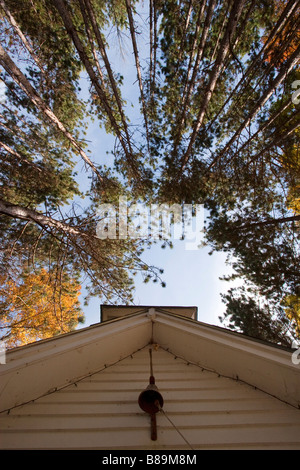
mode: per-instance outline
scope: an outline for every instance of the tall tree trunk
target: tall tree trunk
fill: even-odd
[[[208,106],[215,88],[218,79],[224,64],[224,61],[230,48],[230,42],[235,30],[244,5],[246,0],[235,0],[230,15],[225,33],[220,46],[219,52],[216,59],[204,96],[191,137],[186,151],[182,158],[181,165],[181,172],[187,163],[192,151],[197,135],[202,124]]]
[[[216,4],[216,0],[210,0],[210,1],[201,36],[200,43],[197,49],[197,53],[193,69],[192,77],[188,84],[185,88],[184,104],[182,113],[183,119],[185,115],[194,86],[200,63],[202,59],[209,30],[214,9]],[[197,23],[196,30],[196,35],[199,30],[201,23],[205,7],[205,1],[203,1],[199,10]],[[195,41],[196,43],[199,37],[195,37]],[[195,43],[193,47],[197,45]]]
[[[82,15],[87,25],[88,23],[87,13],[91,22],[94,33],[95,34],[99,49],[104,62],[113,91],[114,96],[116,100],[119,111],[124,129],[126,137],[128,147],[131,154],[133,154],[128,128],[121,101],[113,73],[110,64],[106,51],[104,42],[100,33],[92,6],[89,0],[79,0],[81,8]]]
[[[202,0],[198,14],[195,36],[189,61],[185,85],[181,102],[180,121],[176,130],[176,135],[174,140],[174,144],[171,157],[176,158],[178,146],[179,146],[184,124],[186,120],[186,116],[191,97],[194,87],[197,74],[204,50],[213,12],[215,6],[216,0],[210,0],[206,17],[199,45],[198,45],[196,58],[193,68],[192,65],[193,59],[198,40],[199,40],[198,36],[206,4],[205,0]],[[190,78],[191,70],[192,72],[192,77]]]
[[[153,0],[149,0],[149,32],[150,50],[150,54],[149,61],[150,59],[149,70],[149,87],[150,97],[152,98],[153,89],[154,83],[154,23]]]
[[[148,153],[149,151],[149,137],[148,120],[147,116],[148,116],[145,99],[144,95],[142,77],[138,50],[136,38],[134,21],[132,12],[131,1],[129,0],[125,0],[126,2],[127,13],[129,21],[130,30],[133,48],[136,66],[141,99],[142,103],[143,113],[146,132],[147,140]]]

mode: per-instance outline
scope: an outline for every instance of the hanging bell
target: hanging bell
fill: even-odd
[[[164,401],[162,396],[159,392],[157,387],[155,384],[155,380],[153,376],[150,376],[149,384],[144,391],[140,393],[138,400],[139,405],[142,410],[150,415],[151,421],[151,440],[156,441],[157,437],[156,414],[163,406]]]
[[[164,401],[162,396],[159,392],[157,387],[155,384],[155,380],[152,375],[150,378],[149,384],[145,390],[140,393],[138,401],[140,408],[148,414],[152,415],[158,412],[163,406]]]

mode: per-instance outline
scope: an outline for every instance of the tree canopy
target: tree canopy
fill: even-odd
[[[0,150],[1,164],[0,227],[2,240],[1,261],[3,269],[2,294],[4,299],[11,294],[8,279],[15,279],[17,289],[23,288],[31,277],[45,273],[57,282],[48,281],[54,308],[58,308],[56,292],[58,282],[63,293],[63,278],[76,290],[83,278],[88,281],[89,295],[97,295],[109,302],[131,303],[135,274],[141,272],[146,282],[151,279],[164,285],[159,268],[147,265],[142,259],[143,250],[151,240],[133,239],[100,239],[96,236],[97,208],[101,203],[117,204],[119,196],[126,196],[130,202],[203,204],[209,214],[205,231],[206,243],[214,250],[228,251],[236,272],[270,306],[263,311],[241,292],[239,308],[244,305],[251,321],[261,313],[264,327],[276,332],[272,339],[282,342],[282,328],[273,322],[284,314],[291,324],[289,335],[297,335],[299,331],[299,117],[300,0],[150,0],[144,3],[133,0],[22,0],[0,0],[0,76],[3,93],[0,100]],[[91,118],[113,139],[110,156],[91,152],[86,134]],[[126,72],[115,67],[114,53],[128,47],[136,80],[129,89]],[[78,165],[83,165],[90,185],[84,194],[77,174]],[[230,312],[236,311],[236,297],[227,298]],[[129,102],[129,93],[137,97],[132,113]],[[65,329],[77,324],[66,315]],[[83,79],[88,85],[88,92],[83,96],[81,89]],[[7,322],[0,327],[6,331],[8,319],[1,310],[1,318]],[[230,326],[241,329],[240,319]],[[73,318],[79,318],[75,301]]]

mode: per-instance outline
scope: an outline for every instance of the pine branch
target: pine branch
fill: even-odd
[[[284,223],[300,221],[300,215],[296,215],[294,216],[277,218],[275,219],[271,219],[263,221],[250,223],[243,225],[239,227],[236,227],[237,230],[247,230],[250,228],[256,227],[260,226],[273,225]]]
[[[274,36],[279,34],[282,28],[287,20],[292,14],[297,4],[300,4],[300,0],[295,1],[290,0],[262,47],[256,56],[254,60],[251,61],[248,67],[243,76],[239,81],[227,98],[220,109],[215,115],[208,125],[206,131],[208,132],[214,125],[217,121],[223,111],[230,102],[234,96],[240,98],[243,93],[241,89],[242,86],[246,91],[254,75],[261,66],[261,62],[266,60],[268,53],[268,49],[272,44],[273,39],[274,41]],[[272,68],[272,63],[268,68],[264,70],[260,80],[261,81],[268,76]]]
[[[36,171],[40,173],[40,174],[44,172],[45,171],[36,164],[35,163],[28,160],[13,149],[4,143],[0,141],[0,147],[2,147],[6,152],[15,157],[21,162],[24,163],[29,166]]]
[[[7,72],[26,94],[32,102],[53,125],[58,128],[71,144],[74,149],[78,152],[85,162],[93,171],[97,176],[101,183],[102,182],[102,178],[99,172],[95,166],[69,131],[65,127],[53,112],[45,103],[21,71],[11,59],[0,44],[0,62],[1,64]]]
[[[35,53],[28,40],[22,31],[11,13],[4,0],[0,0],[0,5],[5,13],[6,16],[18,35],[21,40],[21,41],[40,70],[43,74],[45,77],[46,75],[46,71],[45,73],[44,68],[39,58]]]
[[[252,120],[259,111],[266,103],[275,91],[280,85],[289,73],[298,62],[300,55],[300,46],[299,46],[290,57],[286,63],[281,68],[278,74],[273,81],[269,87],[258,101],[249,113],[247,117],[235,133],[231,138],[224,148],[214,159],[208,167],[208,171],[221,159],[232,146],[233,144],[238,138],[246,127],[250,124]]]
[[[245,150],[248,145],[255,139],[273,123],[278,118],[290,107],[292,106],[292,104],[291,100],[289,100],[273,115],[271,115],[269,119],[263,124],[259,127],[257,131],[253,134],[243,143],[241,147],[237,149],[230,159],[232,159]],[[276,143],[277,144],[271,145],[271,147],[278,144],[283,139],[280,135]],[[294,116],[294,114],[291,118],[291,120]],[[287,138],[287,135],[283,136]],[[228,163],[228,159],[226,163],[227,164]],[[289,132],[288,136],[291,133]],[[299,112],[297,111],[295,114]],[[266,147],[264,151],[267,149]]]
[[[85,238],[92,238],[97,239],[96,235],[87,234],[65,223],[44,215],[34,210],[17,205],[11,204],[7,202],[0,198],[0,213],[17,219],[30,221],[35,223],[43,228],[55,229],[63,233],[68,235],[77,236]]]

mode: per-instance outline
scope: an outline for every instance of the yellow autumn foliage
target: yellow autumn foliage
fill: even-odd
[[[79,296],[81,287],[75,279],[70,279],[67,275],[62,275],[59,284],[59,288],[54,276],[49,273],[46,269],[42,269],[35,273],[30,273],[22,276],[21,281],[15,281],[14,279],[0,275],[0,307],[1,311],[0,320],[1,335],[5,342],[7,348],[23,345],[42,339],[48,338],[58,334],[67,332],[75,328],[78,323],[82,321],[82,314],[80,308]]]
[[[284,307],[286,307],[286,314],[289,319],[293,324],[295,328],[295,330],[299,338],[300,338],[300,300],[299,296],[295,295],[289,295],[287,296],[286,296],[283,303]]]
[[[295,177],[294,181],[295,181],[293,186],[290,186],[287,199],[288,208],[294,212],[298,215],[300,214],[300,148],[299,144],[300,138],[300,128],[295,133],[298,139],[298,145],[294,145],[291,150],[291,159],[293,163],[294,173]]]
[[[281,158],[281,162],[283,166],[293,177],[289,184],[286,201],[287,208],[293,212],[294,212],[296,216],[300,214],[300,127],[295,132],[295,136],[298,142],[287,148]]]
[[[294,188],[289,190],[289,192],[287,200],[288,209],[289,209],[295,213],[296,215],[300,215],[300,196],[299,198],[300,190],[300,184],[299,184]]]

